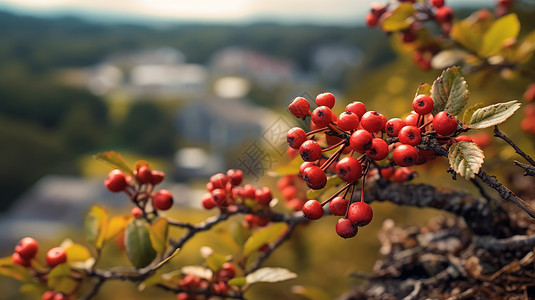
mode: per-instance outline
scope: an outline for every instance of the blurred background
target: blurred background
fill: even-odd
[[[63,238],[81,233],[84,215],[93,203],[104,204],[117,214],[129,211],[126,196],[108,193],[102,184],[110,167],[92,159],[93,154],[109,150],[119,151],[131,165],[140,158],[151,162],[152,167],[167,172],[164,186],[174,192],[177,206],[172,213],[185,221],[200,221],[213,213],[199,210],[204,184],[211,174],[233,168],[244,169],[248,183],[273,185],[277,178],[269,178],[267,171],[287,163],[285,140],[286,131],[298,123],[287,111],[287,104],[298,95],[313,100],[318,93],[330,91],[337,97],[337,114],[351,101],[364,101],[370,110],[379,110],[388,118],[401,117],[409,113],[413,95],[419,83],[433,81],[441,71],[423,72],[413,65],[410,56],[396,52],[396,46],[381,30],[365,28],[364,22],[371,0],[304,1],[198,0],[105,1],[43,0],[0,0],[0,228],[0,255],[8,256],[19,237],[31,235],[51,246],[59,244]],[[334,298],[359,282],[348,279],[349,272],[369,270],[378,254],[377,230],[386,218],[413,225],[420,224],[438,212],[376,204],[376,219],[358,238],[346,241],[337,237],[334,231],[335,220],[327,219],[310,225],[268,261],[268,265],[286,267],[298,273],[299,277],[266,294],[268,285],[253,288],[254,299],[271,299],[276,296],[285,299],[302,299],[292,293],[292,285],[312,285]],[[494,102],[521,98],[526,82],[506,82],[499,78],[468,76],[472,101]],[[184,260],[177,265],[200,263],[199,245],[210,245],[229,255],[233,251],[207,234],[185,248]],[[494,1],[448,1],[464,17],[480,7],[492,7]],[[517,12],[525,28],[535,28],[533,5],[526,1]],[[1,299],[19,299],[17,285],[0,276]],[[139,294],[132,287],[129,295],[122,289],[122,298],[143,299],[154,293],[173,300],[169,293],[150,291]],[[437,181],[447,177],[443,166],[420,171],[436,175]],[[107,299],[115,291],[107,287],[97,299]],[[239,220],[225,222],[220,231],[230,230]],[[260,164],[251,161],[253,154],[264,159]],[[501,151],[504,160],[514,154]],[[527,135],[517,131],[520,138],[529,139]],[[122,257],[115,261],[128,264]]]

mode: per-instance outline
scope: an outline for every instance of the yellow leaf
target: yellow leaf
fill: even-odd
[[[520,30],[520,23],[516,14],[509,14],[495,21],[487,32],[483,35],[482,46],[479,52],[481,56],[487,57],[498,54],[502,47],[505,41],[516,38]]]
[[[167,244],[168,226],[168,221],[164,218],[159,218],[151,225],[150,232],[150,238],[153,249],[158,253],[163,253],[166,249]]]
[[[129,217],[127,216],[116,216],[111,219],[109,223],[106,231],[106,235],[105,239],[106,241],[114,238],[115,237],[124,230],[127,225],[129,221]]]

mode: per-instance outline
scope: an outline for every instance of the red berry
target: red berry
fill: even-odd
[[[359,201],[354,203],[349,206],[348,213],[348,218],[354,226],[364,226],[370,223],[373,217],[373,210],[368,204],[363,201]]]
[[[12,262],[15,264],[25,267],[29,267],[31,264],[31,259],[29,259],[22,257],[19,253],[15,252],[14,252],[11,257]]]
[[[531,83],[526,90],[523,95],[523,97],[526,101],[531,102],[535,101],[535,83]]]
[[[151,184],[155,185],[159,183],[164,180],[165,174],[165,173],[161,171],[156,170],[152,170],[151,174],[152,180]]]
[[[273,198],[272,195],[270,188],[266,187],[264,187],[261,189],[256,190],[255,194],[255,198],[256,202],[262,205],[267,206],[272,199]]]
[[[403,166],[404,167],[414,165],[417,160],[418,156],[418,152],[416,148],[410,145],[403,144],[395,148],[393,152],[393,159],[399,166]]]
[[[205,193],[201,198],[201,202],[204,208],[207,209],[211,209],[217,206],[217,204],[212,198],[212,197],[211,193]]]
[[[358,230],[358,227],[354,226],[353,225],[349,219],[343,218],[342,218],[337,221],[336,227],[336,231],[339,236],[343,238],[349,238],[353,237],[357,234]]]
[[[400,130],[405,126],[406,126],[405,121],[402,120],[398,118],[395,118],[388,120],[385,125],[385,132],[391,137],[397,137]]]
[[[316,200],[309,200],[304,204],[303,208],[303,212],[305,216],[309,219],[314,220],[320,219],[323,216],[324,212],[323,208],[320,203]]]
[[[152,171],[148,166],[144,165],[142,166],[140,166],[135,172],[136,177],[139,181],[139,182],[143,184],[152,183],[153,179],[152,178]]]
[[[215,294],[224,295],[226,295],[228,292],[228,287],[225,282],[221,281],[214,284],[213,284],[212,288]]]
[[[232,186],[236,186],[240,184],[243,180],[243,171],[242,171],[239,169],[231,169],[227,171],[226,175],[228,179]]]
[[[291,159],[295,158],[298,154],[298,149],[294,149],[290,147],[288,147],[286,151],[286,153],[287,157]]]
[[[303,177],[306,183],[309,188],[317,190],[322,188],[325,187],[327,179],[325,174],[321,168],[317,166],[311,166],[306,168],[305,168],[303,172]]]
[[[310,104],[305,98],[301,97],[296,97],[290,104],[288,108],[292,114],[293,115],[298,118],[303,118],[309,114],[310,112]]]
[[[321,156],[322,150],[320,145],[315,141],[311,140],[307,140],[300,146],[299,151],[301,156],[304,161],[310,162],[315,161],[321,158]]]
[[[370,132],[377,132],[383,129],[385,125],[386,121],[386,119],[380,114],[375,111],[369,111],[364,114],[360,120],[360,123],[362,127],[366,130]]]
[[[189,294],[185,292],[181,292],[177,294],[177,300],[191,300],[191,299]]]
[[[303,177],[304,171],[307,168],[311,166],[315,166],[316,165],[312,162],[306,162],[302,163],[299,169],[298,175],[299,177]]]
[[[173,203],[173,199],[172,194],[167,190],[163,189],[159,191],[153,196],[152,202],[153,206],[153,207],[159,210],[167,210],[171,207]]]
[[[417,114],[410,114],[410,115],[406,117],[404,121],[407,127],[408,126],[417,126],[417,123],[419,115]]]
[[[513,6],[513,2],[515,1],[512,0],[498,0],[497,3],[497,5],[507,9],[511,8]]]
[[[46,260],[49,267],[53,267],[59,264],[64,263],[67,261],[67,257],[66,253],[64,249],[60,247],[56,247],[49,250],[46,255]]]
[[[469,142],[473,142],[471,138],[465,135],[460,135],[458,136],[454,139],[458,142],[464,141]]]
[[[209,192],[212,192],[214,189],[214,187],[212,183],[210,182],[208,182],[205,187],[207,188],[205,189]]]
[[[30,237],[26,237],[22,239],[21,239],[15,247],[14,249],[16,253],[17,253],[22,257],[26,259],[30,259],[34,258],[38,251],[38,244],[36,240]]]
[[[444,0],[431,0],[432,5],[437,8],[440,8],[444,6],[445,2]]]
[[[412,103],[413,110],[418,114],[421,115],[425,115],[431,113],[434,107],[434,102],[433,100],[430,96],[422,94],[415,97],[415,98]]]
[[[454,13],[452,9],[451,8],[447,6],[443,6],[437,10],[435,15],[438,22],[443,23],[448,23],[452,22],[454,17]]]
[[[350,111],[357,115],[359,119],[360,120],[367,110],[366,111],[366,106],[362,102],[356,101],[351,103],[346,106],[345,111]]]
[[[143,210],[140,208],[136,206],[131,209],[131,213],[132,217],[137,218],[139,218],[143,216]]]
[[[298,192],[296,187],[294,186],[286,186],[281,192],[282,195],[284,199],[289,200],[290,200],[296,197],[297,193]]]
[[[219,189],[214,189],[211,193],[212,200],[219,205],[222,205],[226,199],[227,197],[225,190],[221,189],[217,188]],[[254,198],[254,194],[253,197],[251,198]]]
[[[394,173],[394,169],[395,168],[391,167],[380,168],[380,174],[382,178],[387,179],[391,177]]]
[[[331,109],[334,107],[335,102],[335,98],[333,94],[331,93],[322,93],[318,95],[317,94],[316,101],[317,106],[326,106]]]
[[[256,195],[256,190],[252,185],[248,184],[245,184],[243,188],[243,197],[250,199],[254,199]]]
[[[415,146],[419,144],[421,140],[421,135],[420,131],[417,127],[413,126],[404,126],[399,132],[398,136],[401,143],[411,145],[411,146]]]
[[[339,178],[347,182],[352,182],[356,181],[362,177],[362,166],[358,160],[350,156],[349,156],[340,160],[336,165],[336,172]]]
[[[372,141],[372,145],[370,149],[366,151],[367,156],[371,159],[375,161],[379,161],[387,157],[389,152],[388,145],[383,139],[379,138],[374,138]]]
[[[56,293],[54,296],[53,300],[68,300],[69,298],[68,296],[62,293]]]
[[[245,217],[245,220],[249,226],[249,227],[256,226],[262,227],[266,225],[270,222],[270,219],[267,217],[262,217],[251,214],[247,214]]]
[[[108,178],[106,179],[104,183],[107,189],[112,192],[119,192],[124,190],[127,186],[126,177],[124,173],[120,170],[118,169],[114,169],[108,174]]]
[[[402,168],[397,168],[394,173],[390,180],[393,182],[405,182],[409,180],[413,177],[414,172],[412,169],[405,167],[400,167]]]
[[[47,292],[43,293],[41,300],[53,300],[55,295],[56,295],[56,292],[54,291],[45,291]]]
[[[375,27],[377,24],[379,19],[377,15],[372,12],[368,13],[366,16],[365,22],[366,20],[366,25],[369,27]]]
[[[183,277],[185,278],[180,279],[178,283],[181,289],[191,291],[198,289],[201,283],[201,279],[194,275],[188,274]]]
[[[278,180],[277,184],[277,188],[282,191],[285,187],[292,186],[294,183],[294,175],[285,175]]]
[[[340,196],[338,196],[331,200],[331,201],[329,205],[330,210],[333,215],[341,216],[345,215],[346,212],[349,204],[349,200],[344,198]]]
[[[305,131],[301,128],[297,127],[293,127],[295,128],[290,129],[287,134],[287,142],[290,147],[295,149],[299,149],[300,146],[307,140],[307,136]]]
[[[303,207],[305,202],[303,200],[296,198],[289,200],[286,204],[287,206],[295,211],[299,211],[302,210]]]
[[[371,148],[372,144],[373,136],[367,130],[363,130],[361,129],[356,131],[351,135],[350,140],[350,145],[352,149],[358,152],[362,153]]]
[[[341,113],[338,119],[338,123],[337,124],[340,129],[348,131],[354,130],[358,127],[359,123],[359,119],[357,115],[354,113],[350,111],[346,111]]]
[[[326,106],[320,106],[313,110],[311,117],[311,121],[319,128],[321,128],[325,127],[330,124],[333,120],[333,114],[330,108]]]
[[[233,264],[229,262],[227,262],[222,265],[221,269],[218,273],[217,278],[219,281],[228,281],[236,276],[236,272],[235,268]]]
[[[211,176],[210,181],[212,184],[214,189],[221,188],[219,189],[223,189],[225,188],[228,181],[228,179],[226,175],[222,173],[218,173]]]
[[[455,132],[457,128],[457,121],[455,117],[449,113],[444,111],[441,111],[435,115],[432,122],[434,130],[440,135],[445,136],[449,136]]]

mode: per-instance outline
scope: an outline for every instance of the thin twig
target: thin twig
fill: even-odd
[[[513,164],[522,168],[525,170],[524,176],[535,176],[535,167],[522,163],[519,162],[515,160],[513,163]]]
[[[515,151],[515,152],[521,156],[533,166],[535,166],[535,160],[534,160],[522,150],[511,140],[504,134],[500,131],[499,130],[497,125],[495,125],[494,130],[494,136],[495,136],[502,139],[508,143]]]

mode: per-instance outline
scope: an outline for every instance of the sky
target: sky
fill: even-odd
[[[261,21],[272,21],[284,23],[298,23],[342,25],[353,25],[363,23],[363,17],[368,10],[372,2],[386,3],[387,0],[225,0],[0,0],[0,9],[18,13],[42,16],[76,16],[98,21],[109,22],[114,20],[131,22],[156,21],[220,23],[249,23]],[[447,0],[447,4],[472,4],[476,5],[489,4],[494,0]]]

